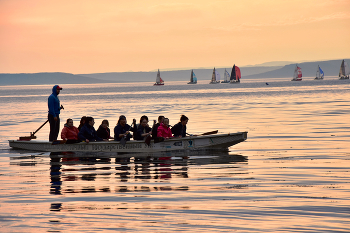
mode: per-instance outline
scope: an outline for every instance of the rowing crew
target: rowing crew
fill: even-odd
[[[136,124],[136,120],[134,118],[131,126],[127,124],[126,116],[122,115],[119,118],[118,122],[114,129],[114,138],[110,136],[109,121],[104,119],[96,132],[94,126],[95,122],[93,117],[82,117],[79,128],[76,128],[73,124],[73,119],[68,119],[61,133],[61,138],[69,143],[74,143],[84,141],[88,143],[94,141],[106,141],[113,139],[116,141],[128,141],[132,138],[135,140],[141,140],[154,139],[154,142],[160,142],[168,139],[172,137],[186,137],[186,126],[188,122],[188,117],[182,115],[179,122],[170,129],[169,119],[162,116],[158,116],[158,124],[155,120],[152,128],[149,127],[148,121],[148,117],[144,115],[140,119],[139,124]]]

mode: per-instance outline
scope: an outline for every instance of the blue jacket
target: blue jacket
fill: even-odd
[[[52,89],[52,93],[49,97],[48,100],[48,114],[52,115],[54,117],[58,117],[60,113],[60,102],[58,98],[56,90],[58,85],[55,85]]]
[[[86,141],[87,138],[90,141],[103,141],[103,139],[97,136],[97,133],[93,126],[92,126],[87,123],[86,122],[79,132],[78,136],[80,140],[85,141]]]

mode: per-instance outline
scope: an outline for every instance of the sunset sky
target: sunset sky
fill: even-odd
[[[83,73],[136,71],[144,71],[185,68],[191,68],[238,65],[243,66],[273,61],[308,61],[350,58],[350,0],[219,0],[215,1],[197,0],[178,0],[174,1],[160,0],[133,0],[129,1],[111,0],[90,1],[86,0],[62,0],[58,1],[38,0],[0,0],[0,73],[68,72],[76,74]]]

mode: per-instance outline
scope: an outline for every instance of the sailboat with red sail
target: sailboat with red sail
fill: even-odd
[[[156,84],[155,82],[154,86],[164,85],[164,82],[160,76],[160,72],[158,68],[157,78],[156,79]]]
[[[240,82],[241,76],[241,72],[239,67],[234,64],[231,72],[230,83],[233,84],[239,84]]]
[[[296,65],[294,72],[293,79],[290,81],[302,81],[302,73],[301,68]]]

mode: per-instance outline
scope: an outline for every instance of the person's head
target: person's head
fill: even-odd
[[[169,127],[169,119],[168,118],[164,118],[163,120],[163,124],[167,127]]]
[[[86,117],[85,125],[86,124],[87,124],[91,126],[93,126],[95,122],[94,123],[94,118],[92,117]]]
[[[163,123],[164,117],[165,116],[159,116],[158,119],[158,123]]]
[[[83,116],[80,121],[80,125],[84,125],[87,117],[85,116]]]
[[[142,121],[145,120],[146,120],[148,124],[148,117],[144,115],[142,116],[141,116],[140,120],[140,124],[142,124]]]
[[[144,118],[140,120],[140,122],[141,126],[146,127],[148,123],[148,118]]]
[[[189,118],[184,115],[181,115],[180,119],[180,123],[181,121],[182,125],[186,125],[189,119],[187,119]]]
[[[73,125],[73,120],[69,118],[68,120],[67,118],[66,124],[68,127],[72,127]]]
[[[118,123],[119,124],[123,126],[125,125],[127,121],[126,122],[126,117],[123,115],[122,114],[119,118]]]
[[[61,89],[62,91],[62,89],[59,85],[55,85],[52,90],[52,92],[56,94],[57,95],[59,95]]]
[[[109,127],[109,124],[108,120],[103,120],[101,124],[103,128],[105,128]]]

